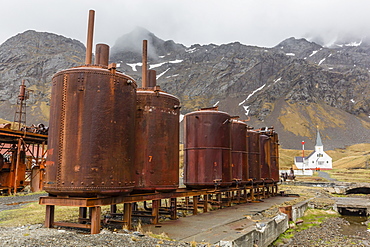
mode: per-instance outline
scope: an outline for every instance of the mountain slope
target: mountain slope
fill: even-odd
[[[325,150],[363,142],[370,142],[370,95],[370,77],[369,73],[370,63],[370,44],[365,42],[343,45],[336,45],[333,49],[302,39],[289,38],[272,48],[248,46],[236,42],[228,44],[218,45],[211,44],[203,45],[196,44],[186,47],[173,41],[164,41],[143,28],[139,28],[121,37],[112,48],[110,60],[118,65],[119,70],[135,78],[140,87],[141,73],[141,52],[143,39],[148,39],[149,68],[157,71],[158,84],[162,89],[180,98],[182,106],[182,114],[204,107],[218,105],[220,110],[239,116],[243,119],[249,119],[249,124],[254,127],[274,126],[279,131],[282,148],[299,148],[301,140],[305,139],[308,149],[313,149],[317,127],[322,134]],[[10,39],[0,46],[0,106],[6,110],[0,112],[0,118],[12,120],[15,111],[14,107],[20,81],[27,78],[27,87],[34,90],[33,98],[29,102],[28,122],[46,122],[48,117],[48,107],[51,77],[56,71],[78,65],[83,62],[85,48],[80,42],[52,34],[28,31]]]

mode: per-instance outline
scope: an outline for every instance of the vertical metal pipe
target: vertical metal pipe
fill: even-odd
[[[93,41],[94,25],[94,21],[95,11],[93,10],[89,10],[88,29],[87,38],[86,51],[86,55],[85,64],[91,64],[92,62],[92,49]]]
[[[147,40],[143,40],[143,45],[142,62],[142,88],[146,88],[148,86],[147,83],[147,69],[148,71],[147,64]]]
[[[154,88],[156,85],[156,71],[154,70],[148,70],[148,85],[146,86]]]
[[[101,65],[108,66],[109,60],[109,46],[105,44],[98,44],[96,45],[95,54],[95,64],[97,65]]]

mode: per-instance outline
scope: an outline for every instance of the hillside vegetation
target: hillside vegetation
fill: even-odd
[[[333,161],[333,169],[370,169],[370,143],[365,143],[361,144],[357,144],[349,146],[345,148],[338,148],[333,150],[329,150],[325,151],[328,155],[332,157]],[[302,150],[284,149],[280,149],[280,169],[289,169],[294,163],[294,156],[302,156]],[[309,155],[313,150],[305,150],[305,156]]]

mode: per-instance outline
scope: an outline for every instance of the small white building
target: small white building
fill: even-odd
[[[327,154],[323,151],[323,146],[321,138],[319,131],[318,130],[317,135],[315,149],[309,156],[305,157],[295,157],[294,159],[294,163],[297,168],[303,170],[331,170],[332,168],[332,158]]]

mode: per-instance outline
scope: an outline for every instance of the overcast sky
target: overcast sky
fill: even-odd
[[[94,43],[106,43],[113,46],[117,38],[131,31],[137,26],[143,27],[154,33],[158,37],[165,40],[171,39],[187,46],[194,44],[220,44],[238,41],[244,44],[271,47],[276,45],[283,40],[290,37],[303,38],[310,38],[320,36],[326,43],[330,43],[339,35],[353,35],[359,37],[370,36],[370,1],[366,0],[204,0],[113,0],[106,1],[99,0],[0,0],[0,44],[16,34],[29,30],[44,31],[59,34],[86,43],[87,18],[89,9],[95,9],[95,30]]]

